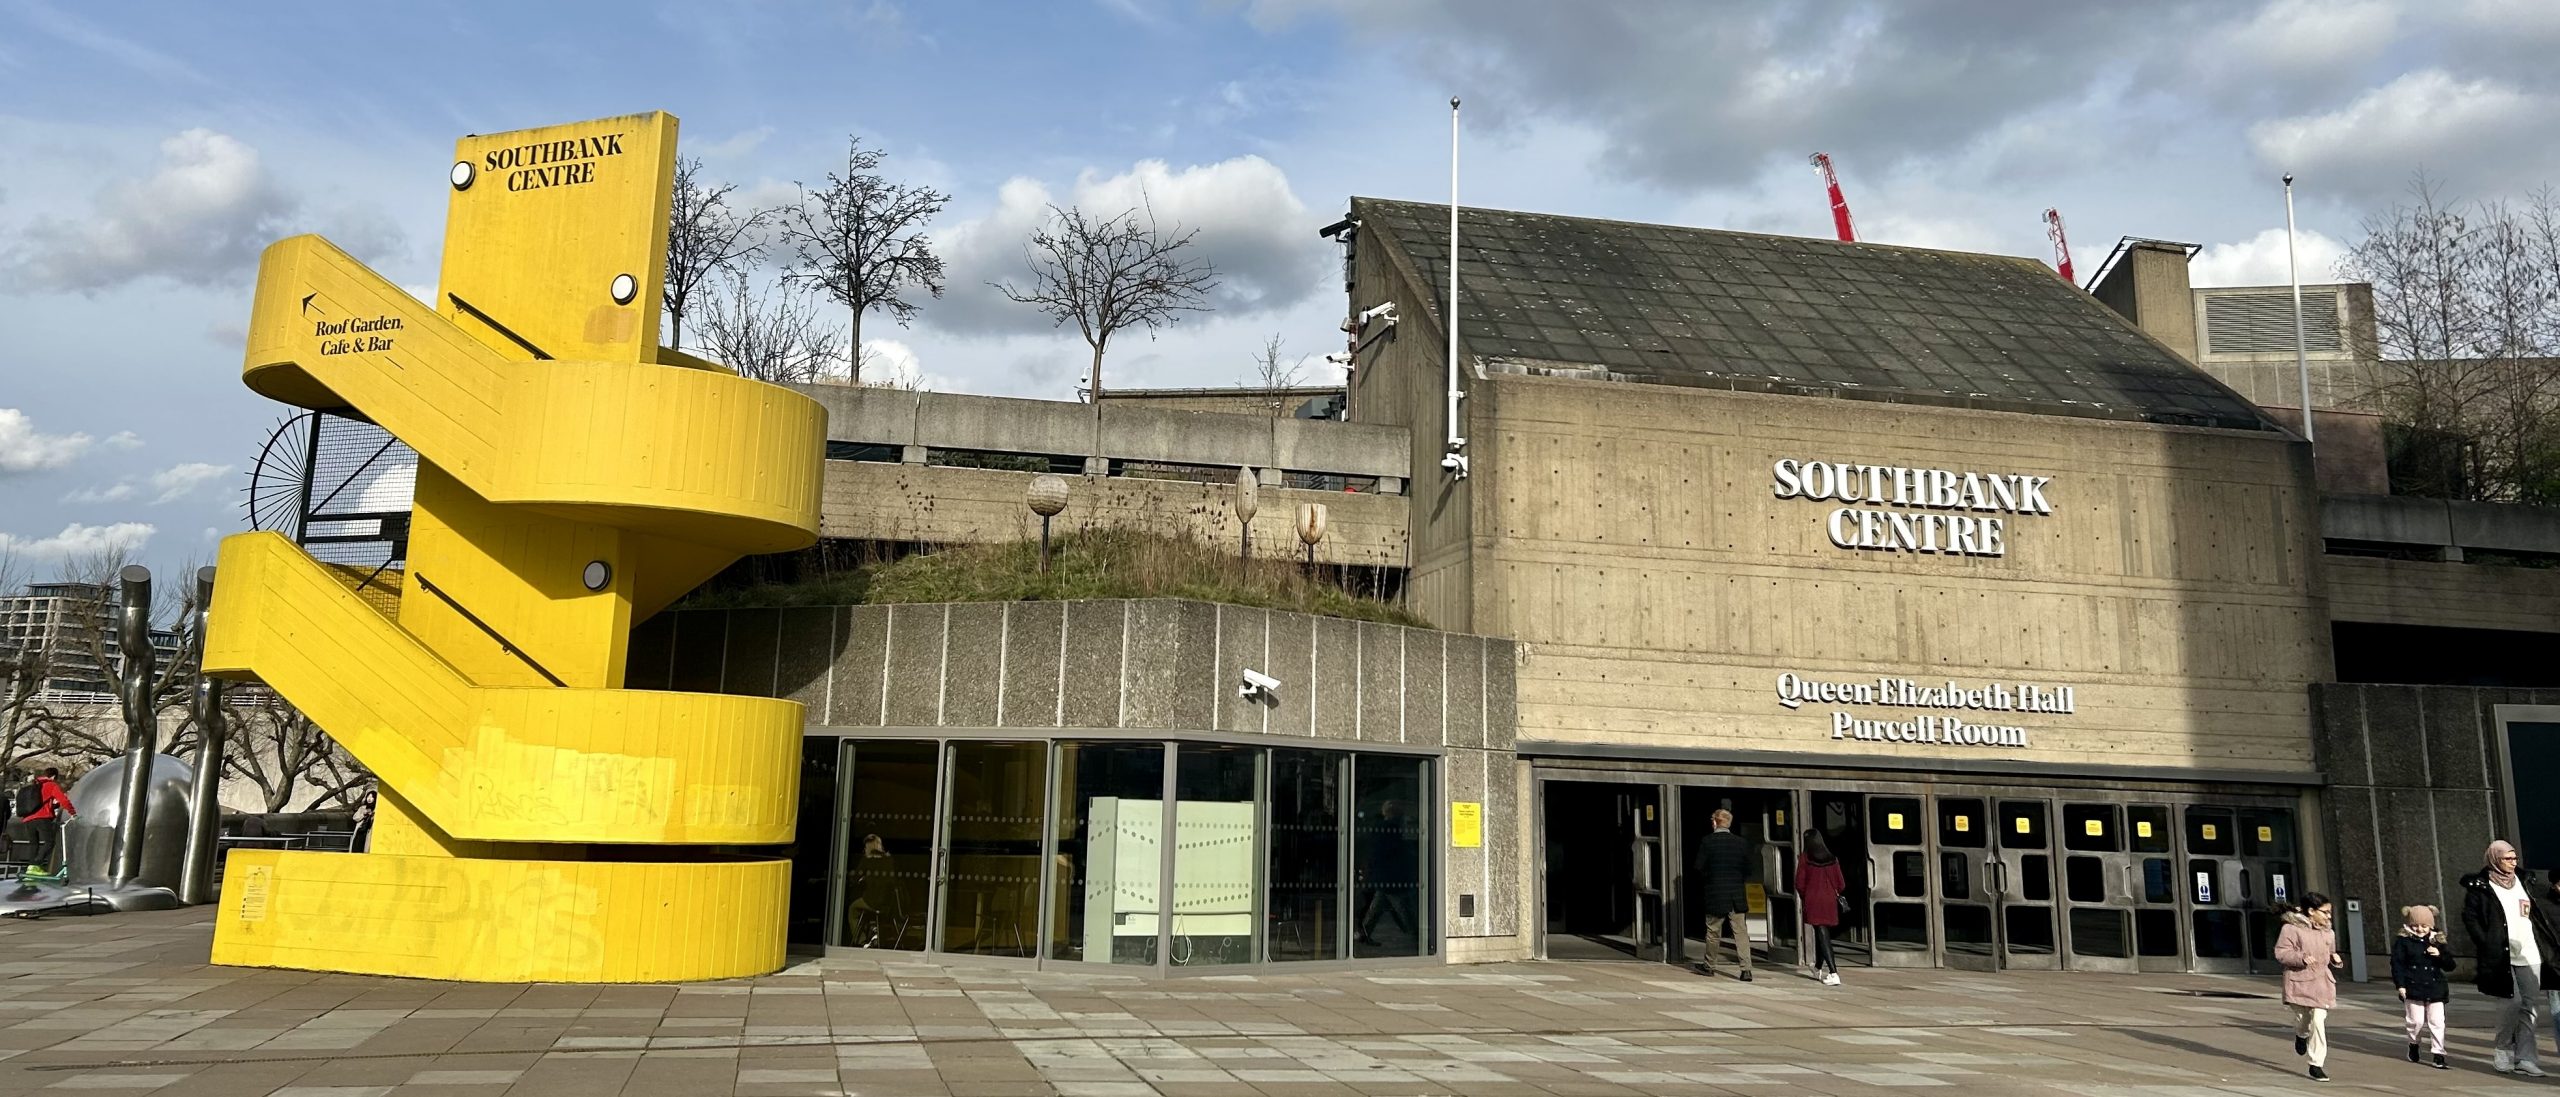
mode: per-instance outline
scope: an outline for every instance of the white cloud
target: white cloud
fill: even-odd
[[[142,448],[145,444],[133,431],[120,431],[104,440],[103,444],[113,449],[130,450]]]
[[[924,307],[927,322],[947,330],[986,333],[1047,331],[1053,325],[1032,307],[1007,300],[987,282],[1027,282],[1024,244],[1050,216],[1049,206],[1078,207],[1099,217],[1150,209],[1160,226],[1198,231],[1193,249],[1216,269],[1222,282],[1210,302],[1221,315],[1249,315],[1278,311],[1307,299],[1325,283],[1329,251],[1314,231],[1323,224],[1295,194],[1283,170],[1257,155],[1176,169],[1159,160],[1143,161],[1116,175],[1104,176],[1088,169],[1061,195],[1035,178],[1017,177],[1003,183],[994,209],[949,231],[939,249],[949,268],[947,297]]]
[[[2243,241],[2207,245],[2189,262],[2190,284],[2199,287],[2287,285],[2290,280],[2284,229],[2270,227]],[[2348,250],[2344,243],[2315,231],[2299,230],[2296,243],[2301,278],[2306,285],[2333,282],[2337,266]]]
[[[777,131],[773,125],[761,125],[720,141],[705,143],[685,150],[689,153],[711,160],[735,159],[752,153]]]
[[[2555,165],[2555,150],[2546,142],[2525,142],[2526,135],[2539,133],[2560,102],[2487,78],[2462,80],[2438,68],[2404,74],[2333,111],[2264,121],[2250,128],[2249,141],[2259,159],[2272,168],[2300,173],[2306,185],[2373,201],[2399,189],[2412,171],[2421,167],[2460,186],[2470,182],[2545,178]]]
[[[54,469],[67,465],[89,449],[94,440],[84,433],[49,435],[39,433],[30,417],[18,409],[0,407],[0,476]]]
[[[152,276],[192,285],[228,284],[251,267],[265,245],[296,230],[303,204],[269,174],[255,148],[222,133],[196,127],[161,141],[159,163],[148,177],[110,183],[93,198],[90,208],[73,215],[40,218],[26,225],[19,240],[0,256],[0,278],[31,290],[91,293]],[[342,211],[326,218],[336,243],[363,257],[398,248],[399,229],[378,214]]]
[[[191,494],[201,487],[233,471],[233,466],[188,461],[151,475],[150,484],[160,493],[151,501],[156,505],[170,503]]]
[[[64,495],[61,501],[68,504],[95,504],[127,501],[133,499],[140,491],[132,480],[124,480],[105,487],[90,487],[77,489]]]
[[[77,523],[67,524],[59,534],[44,538],[22,537],[0,532],[0,552],[9,552],[34,560],[64,560],[106,552],[137,553],[157,529],[148,523],[119,522],[108,525],[95,526]]]
[[[2392,44],[2399,31],[2399,8],[2386,0],[2273,0],[2212,43],[2217,52],[2246,68],[2251,78],[2264,81],[2270,68],[2295,76],[2324,75],[2334,78],[2337,70],[2373,60]]]
[[[151,505],[162,505],[177,501],[194,493],[200,488],[232,472],[235,466],[195,462],[184,462],[141,478],[127,477],[109,486],[81,488],[62,497],[64,503],[89,504],[123,502],[139,498],[146,489],[156,493],[150,500]]]

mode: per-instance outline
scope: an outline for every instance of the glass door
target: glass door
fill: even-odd
[[[2283,926],[2276,907],[2295,898],[2303,889],[2296,863],[2293,813],[2289,810],[2240,808],[2237,813],[2237,838],[2239,858],[2254,901],[2246,912],[2253,970],[2274,970],[2273,945]],[[2385,915],[2383,925],[2396,927],[2395,915]]]
[[[2055,897],[2054,837],[2051,833],[2051,806],[2046,800],[1998,800],[1997,871],[2002,967],[2051,970],[2060,966]]]
[[[1865,853],[1871,961],[1877,966],[1924,967],[1936,965],[1930,887],[1930,843],[1922,798],[1914,796],[1871,796],[1866,798],[1868,841]]]
[[[2236,812],[2227,808],[2188,806],[2182,812],[2182,835],[2186,852],[2183,884],[2189,901],[2193,971],[2246,974],[2252,970],[2248,915],[2252,907],[2252,879],[2239,859]]]
[[[1992,847],[1990,805],[1980,797],[1939,797],[1936,801],[1937,883],[1946,967],[1994,971],[1999,965],[2000,862]]]
[[[2062,893],[2067,966],[2073,969],[2134,973],[2138,968],[2134,947],[2133,908],[2139,884],[2133,857],[2128,851],[2124,806],[2110,803],[2068,803],[2062,806]]]
[[[1043,834],[1046,811],[1048,744],[1041,742],[950,742],[944,772],[944,823],[936,852],[935,892],[940,912],[934,950],[953,954],[1033,960],[1038,956]]]
[[[2126,807],[2129,828],[2127,836],[2134,947],[2140,971],[2173,972],[2187,970],[2187,956],[2183,932],[2186,922],[2175,843],[2176,827],[2169,804],[2133,804]]]
[[[1842,866],[1844,907],[1831,939],[1836,961],[1843,965],[1873,965],[1870,903],[1875,897],[1870,885],[1869,853],[1864,806],[1865,797],[1857,793],[1812,792],[1807,826],[1820,832]]]
[[[928,906],[938,849],[936,797],[940,785],[940,746],[934,741],[843,740],[836,768],[836,813],[844,822],[838,880],[834,891],[841,910],[828,929],[828,943],[858,949],[923,951],[929,940]]]

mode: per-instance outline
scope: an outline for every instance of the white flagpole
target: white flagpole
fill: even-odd
[[[2316,443],[2311,393],[2307,365],[2307,350],[2301,285],[2295,242],[2295,219],[2293,199],[2293,176],[2289,173],[2283,177],[2287,223],[2288,262],[2292,296],[2303,433],[2306,441]]]
[[[1466,440],[1460,433],[1459,404],[1462,394],[1459,388],[1457,295],[1458,289],[1459,198],[1458,191],[1460,116],[1460,100],[1454,96],[1450,99],[1451,117],[1451,169],[1448,292],[1444,320],[1447,330],[1446,425],[1446,453],[1442,464],[1457,480],[1468,476],[1467,458],[1462,453]]]

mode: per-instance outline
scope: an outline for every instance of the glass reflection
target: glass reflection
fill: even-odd
[[[951,744],[949,805],[946,825],[947,873],[944,883],[940,950],[951,953],[987,956],[1033,957],[1037,949],[1037,912],[1042,822],[1045,808],[1047,746],[1039,742],[961,742]]]
[[[1431,928],[1423,842],[1425,831],[1416,809],[1424,804],[1425,760],[1364,753],[1354,758],[1354,845],[1355,901],[1358,907],[1354,956],[1419,956],[1429,952]]]
[[[1337,959],[1342,957],[1342,770],[1346,755],[1308,750],[1274,750],[1271,761],[1268,867],[1270,921],[1265,955],[1275,961]]]
[[[1056,823],[1050,957],[1058,959],[1145,965],[1156,963],[1161,898],[1161,829],[1165,747],[1160,743],[1065,742],[1058,745],[1058,788],[1061,801]]]
[[[838,780],[850,774],[847,796],[848,822],[843,890],[847,907],[842,921],[845,944],[857,948],[920,950],[925,947],[927,884],[932,856],[934,797],[938,786],[937,745],[931,742],[847,741]]]
[[[1252,962],[1257,888],[1254,797],[1257,764],[1262,751],[1245,747],[1184,745],[1178,748],[1176,778],[1176,850],[1171,962],[1176,966],[1246,963]]]

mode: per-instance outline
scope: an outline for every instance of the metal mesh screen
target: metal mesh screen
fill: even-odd
[[[318,416],[302,541],[313,557],[327,563],[367,568],[397,567],[405,557],[418,463],[416,452],[375,424],[323,412]]]

